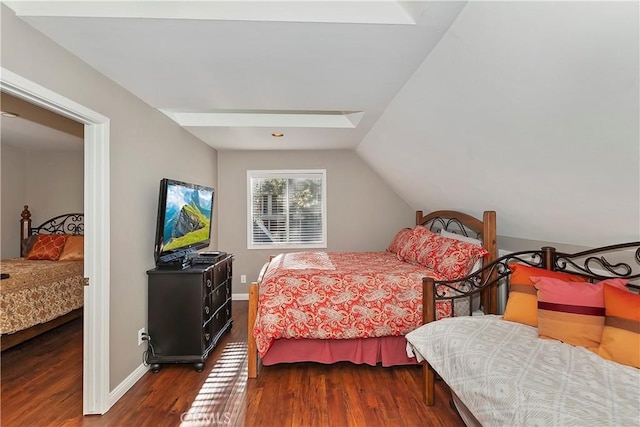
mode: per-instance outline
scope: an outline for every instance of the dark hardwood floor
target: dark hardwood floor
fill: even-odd
[[[1,423],[2,427],[25,426],[211,426],[219,425],[247,426],[463,426],[462,422],[449,404],[449,392],[443,383],[437,382],[437,406],[427,407],[421,403],[419,385],[421,370],[417,367],[384,368],[349,364],[323,365],[310,363],[264,367],[257,379],[247,380],[246,343],[247,301],[233,302],[234,326],[209,357],[204,372],[198,373],[189,365],[165,365],[157,375],[149,372],[103,416],[82,416],[82,320],[78,319],[51,332],[1,353]]]

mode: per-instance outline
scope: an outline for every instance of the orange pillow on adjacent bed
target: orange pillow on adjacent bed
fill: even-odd
[[[84,236],[80,235],[70,235],[67,240],[58,261],[79,261],[84,259]]]
[[[530,277],[548,277],[555,278],[570,282],[587,282],[585,278],[579,276],[561,272],[557,272],[540,268],[516,263],[508,265],[511,270],[509,289],[509,294],[503,318],[506,320],[520,323],[535,327],[538,327],[538,307],[537,292]]]
[[[598,354],[607,359],[640,369],[640,295],[610,286],[604,286],[605,322]]]
[[[38,235],[37,239],[26,258],[29,260],[50,260],[54,261],[58,260],[67,240],[69,236],[65,234],[44,234]]]
[[[608,279],[594,284],[582,282],[568,282],[558,279],[547,277],[531,277],[537,290],[538,310],[538,337],[554,339],[573,345],[585,347],[597,353],[599,348],[605,322],[605,308],[603,288],[607,285],[626,290],[627,279]]]

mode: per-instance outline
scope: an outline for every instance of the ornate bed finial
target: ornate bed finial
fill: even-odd
[[[30,219],[31,215],[31,214],[28,208],[28,205],[24,205],[24,208],[21,214],[21,218],[24,220],[26,220]]]

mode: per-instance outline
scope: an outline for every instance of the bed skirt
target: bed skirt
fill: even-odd
[[[401,365],[414,365],[418,363],[415,358],[408,358],[406,350],[407,341],[403,336],[391,336],[387,337],[335,340],[307,339],[280,339],[275,341],[261,360],[264,367],[281,363],[314,362],[326,364],[347,361],[356,364],[364,364],[375,366],[380,363],[385,367]]]

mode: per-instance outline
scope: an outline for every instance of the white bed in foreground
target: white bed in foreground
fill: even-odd
[[[483,426],[532,426],[545,425],[572,426],[640,426],[640,370],[606,360],[585,348],[572,346],[559,341],[540,339],[536,328],[517,323],[501,320],[500,316],[491,316],[445,318],[427,324],[406,335],[408,356],[417,356],[419,361],[426,360]]]

